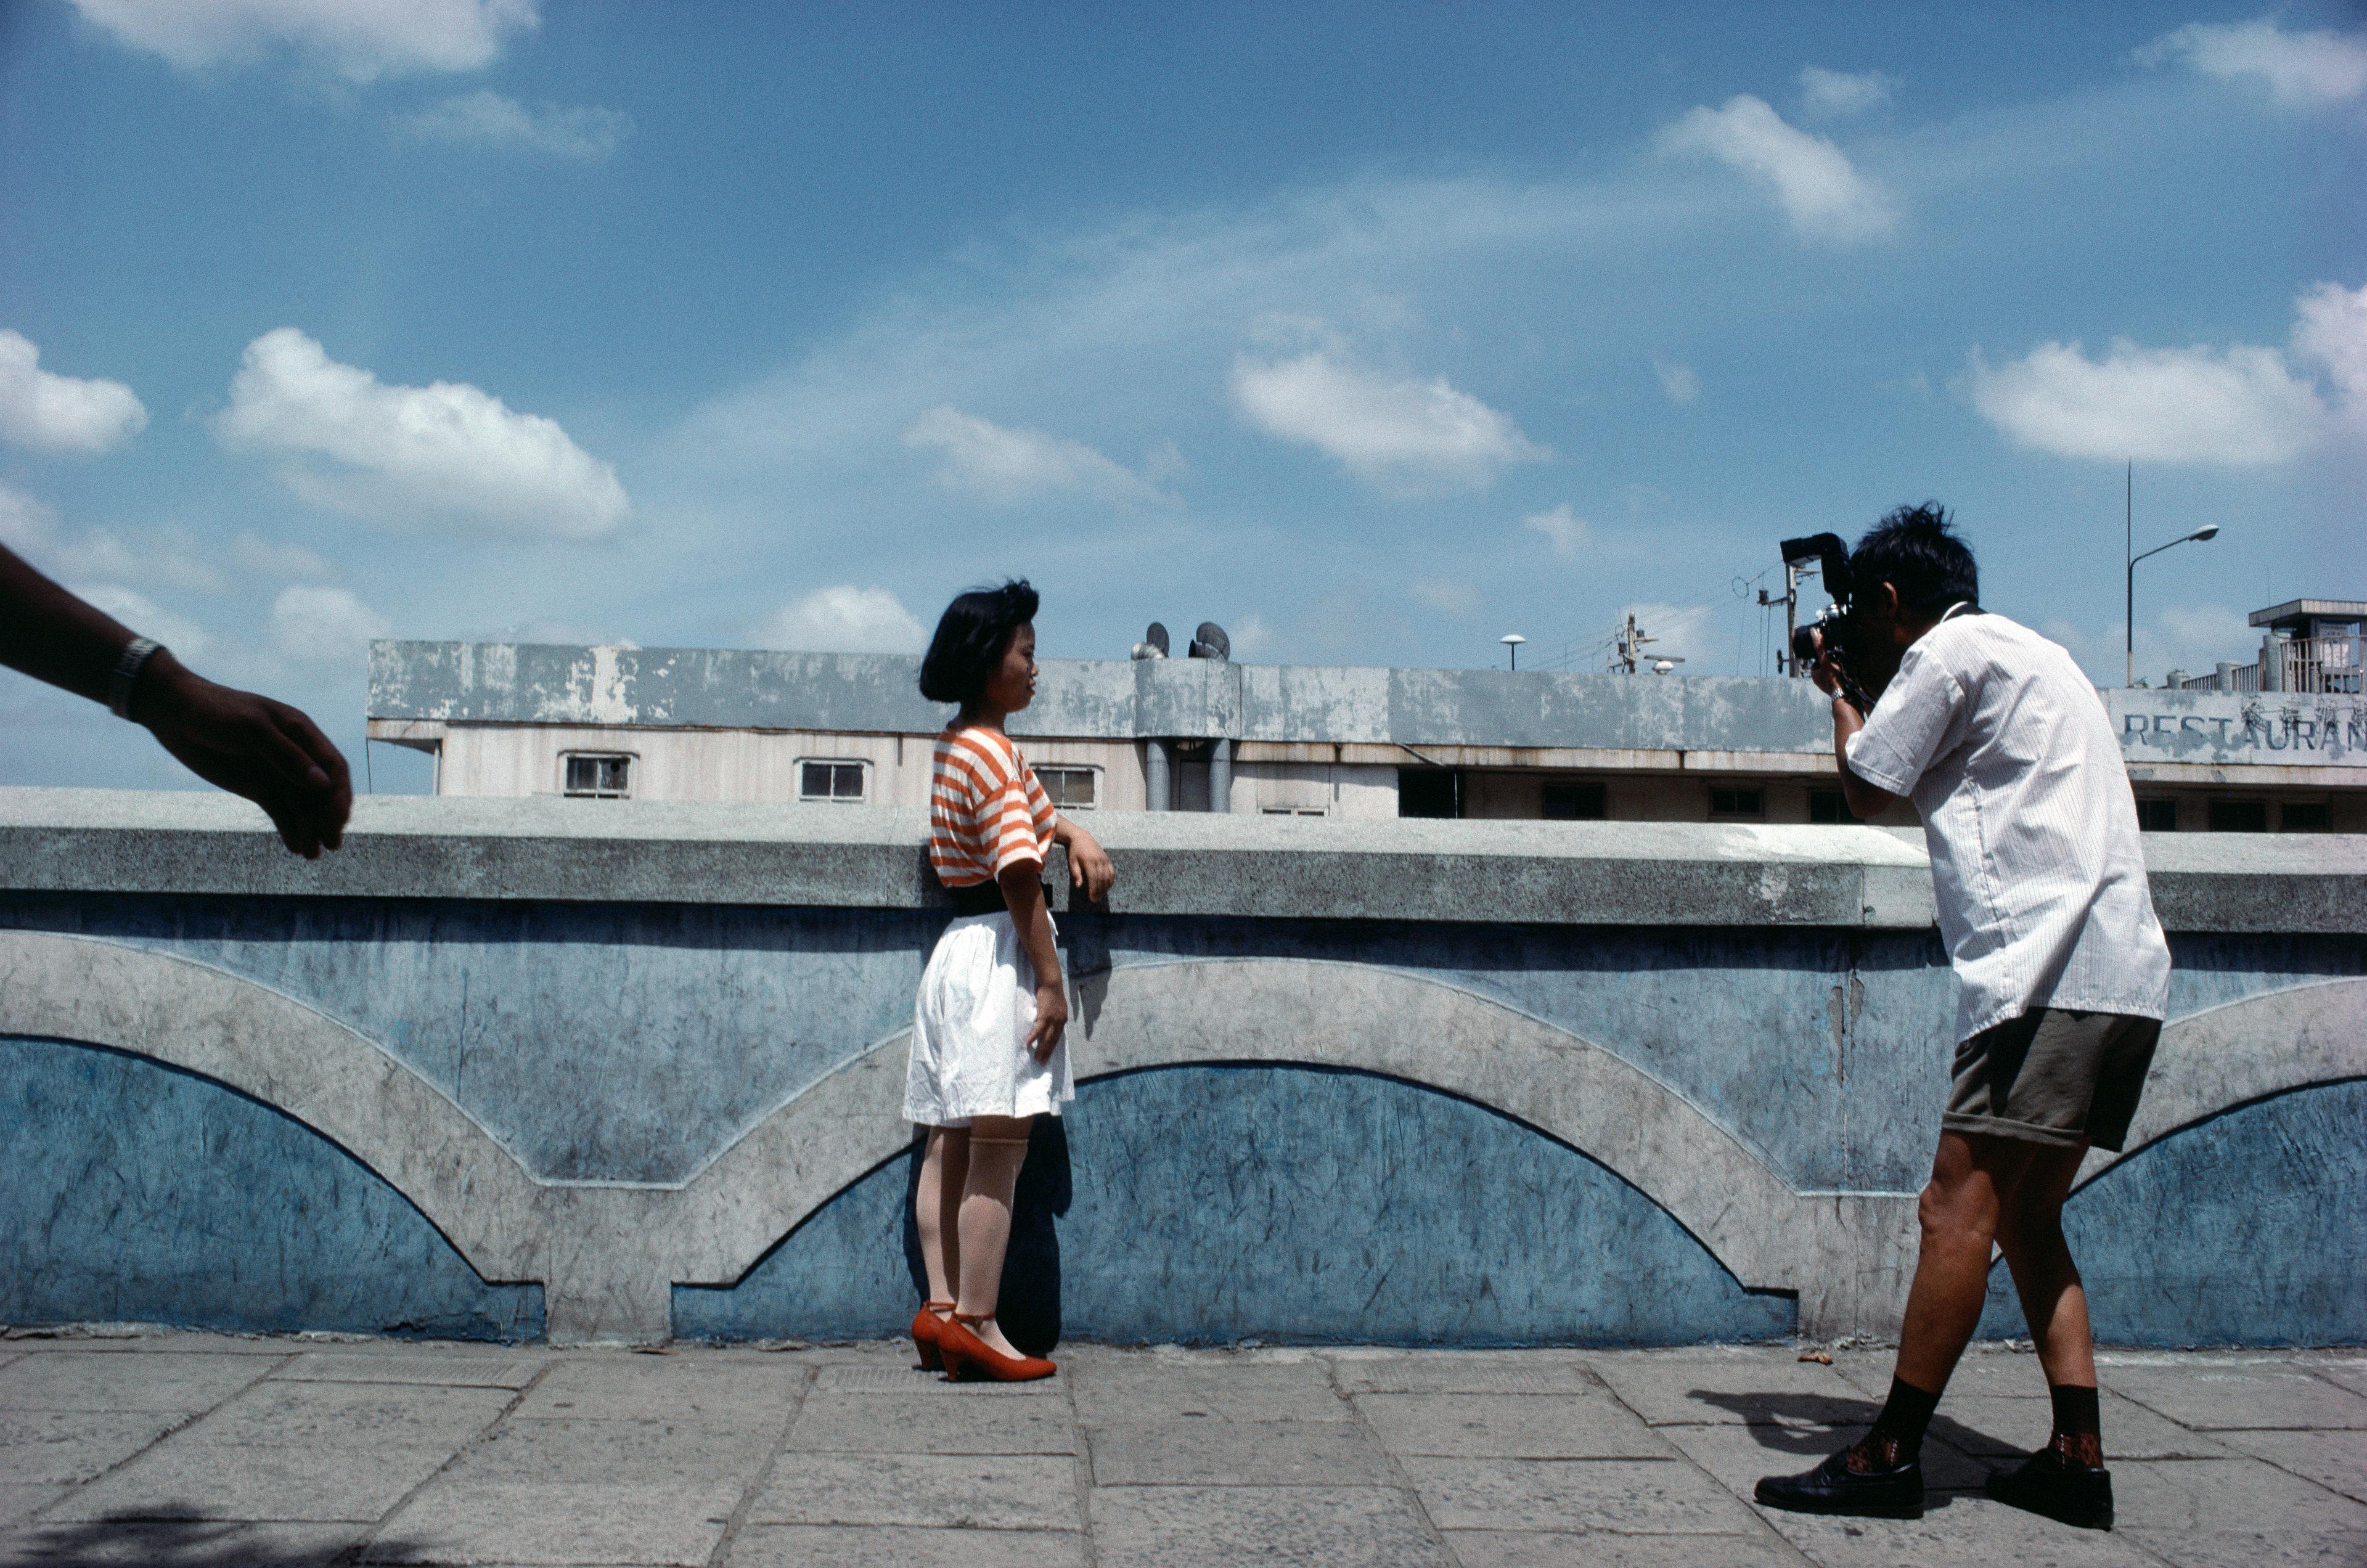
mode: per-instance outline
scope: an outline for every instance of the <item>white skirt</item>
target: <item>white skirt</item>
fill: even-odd
[[[1036,1017],[1034,972],[1009,912],[957,918],[940,938],[925,967],[917,997],[903,1114],[908,1121],[929,1126],[967,1126],[978,1116],[1023,1117],[1047,1112],[1058,1115],[1061,1104],[1074,1098],[1065,1036],[1048,1061],[1037,1063],[1026,1043]]]

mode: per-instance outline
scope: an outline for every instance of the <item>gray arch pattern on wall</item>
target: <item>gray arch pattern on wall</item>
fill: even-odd
[[[778,1106],[682,1184],[539,1182],[479,1123],[407,1066],[344,1023],[268,987],[192,960],[86,937],[0,931],[0,1032],[83,1042],[147,1057],[218,1080],[311,1126],[391,1182],[491,1281],[541,1281],[554,1342],[666,1337],[672,1284],[730,1284],[805,1217],[910,1144],[900,1113],[906,1035],[883,1040]],[[1126,966],[1083,982],[1080,1022],[1096,1075],[1210,1062],[1316,1065],[1376,1073],[1447,1091],[1519,1121],[1599,1160],[1669,1213],[1747,1287],[1799,1292],[1801,1331],[1814,1335],[1894,1330],[1914,1251],[1913,1194],[1794,1191],[1765,1161],[1668,1086],[1602,1046],[1490,999],[1399,970],[1302,959],[1218,959]],[[2367,1075],[2367,981],[2350,978],[2256,996],[2180,1020],[2166,1031],[2130,1152],[2230,1107],[2297,1087]],[[2082,1174],[2090,1179],[2113,1161],[2100,1151]],[[2245,1048],[2266,1034],[2291,1048]]]

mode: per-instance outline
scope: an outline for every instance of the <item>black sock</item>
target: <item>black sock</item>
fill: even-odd
[[[2094,1386],[2050,1385],[2049,1391],[2053,1410],[2053,1432],[2049,1446],[2065,1462],[2093,1468],[2101,1464],[2100,1393]]]
[[[1923,1438],[1942,1394],[1922,1390],[1894,1376],[1888,1396],[1867,1438],[1868,1444],[1882,1443],[1893,1466],[1919,1459]]]

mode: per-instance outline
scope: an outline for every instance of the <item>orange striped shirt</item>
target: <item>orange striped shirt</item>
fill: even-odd
[[[1007,736],[985,728],[970,727],[944,730],[934,748],[929,859],[942,884],[948,887],[975,886],[994,879],[1007,867],[1029,863],[1040,867],[1048,857],[1057,812],[1025,759]]]

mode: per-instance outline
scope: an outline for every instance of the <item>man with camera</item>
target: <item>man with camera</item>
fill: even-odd
[[[1988,1476],[1989,1496],[2073,1525],[2109,1529],[2113,1519],[2085,1294],[2060,1225],[2061,1208],[2088,1147],[2122,1148],[2165,1013],[2170,958],[2150,899],[2132,793],[2106,708],[2064,649],[1979,606],[1975,560],[1940,506],[1894,510],[1848,556],[1826,535],[1826,584],[1842,611],[1815,635],[1815,680],[1832,700],[1835,750],[1850,810],[1866,818],[1905,795],[1924,821],[1942,931],[1959,981],[1953,1078],[1931,1177],[1920,1200],[1920,1246],[1889,1396],[1867,1435],[1806,1474],[1761,1480],[1758,1502],[1801,1512],[1919,1518],[1924,1503],[1920,1445],[1942,1391],[1983,1311],[1993,1243],[2009,1264],[2052,1395],[2054,1427],[2048,1445],[2018,1468]]]

